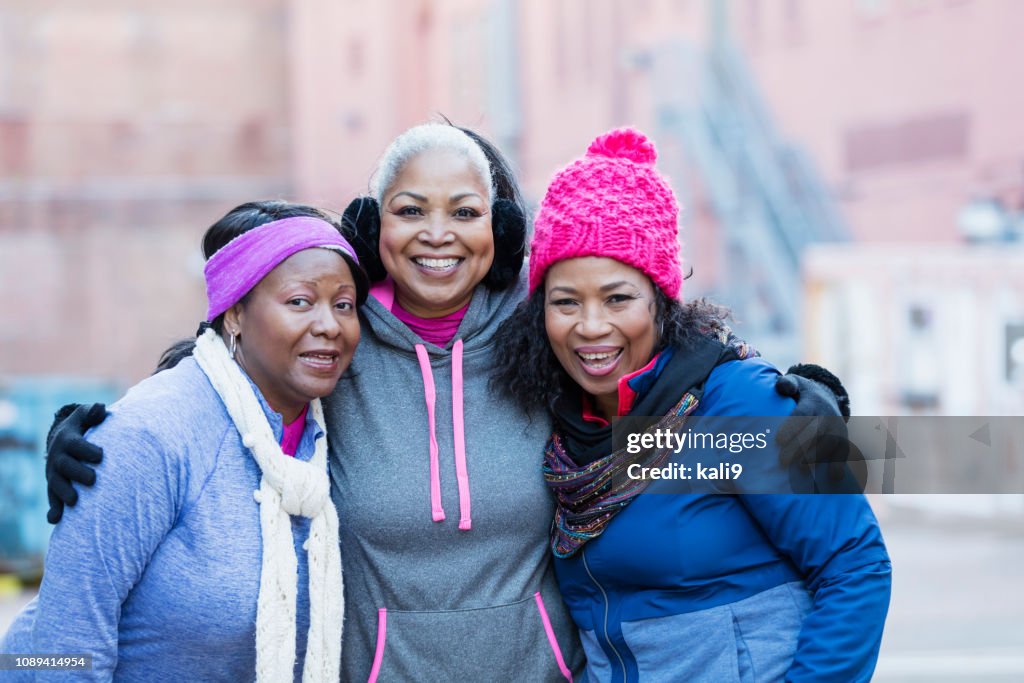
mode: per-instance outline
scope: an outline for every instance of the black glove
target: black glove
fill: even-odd
[[[79,404],[67,404],[56,413],[47,438],[46,476],[48,497],[50,507],[46,518],[52,524],[58,523],[63,515],[65,505],[74,506],[78,497],[72,481],[91,487],[95,483],[96,471],[82,463],[99,464],[103,456],[103,450],[85,440],[84,435],[87,430],[103,422],[107,415],[104,404],[96,403],[91,405]]]
[[[833,373],[823,367],[813,364],[798,364],[790,367],[785,375],[780,376],[777,380],[776,387],[777,392],[785,396],[790,396],[802,405],[803,401],[800,397],[800,388],[791,389],[795,383],[803,382],[803,379],[812,380],[815,384],[808,385],[805,383],[798,386],[808,386],[826,402],[830,403],[834,402],[843,418],[848,419],[851,415],[849,395],[842,383]],[[822,413],[805,412],[803,414],[809,415]],[[780,384],[788,388],[782,389],[778,388]],[[830,412],[826,415],[833,415],[836,413]],[[792,390],[796,393],[786,393]]]
[[[790,367],[788,374],[778,377],[775,387],[778,394],[795,399],[797,404],[790,416],[782,425],[775,438],[780,449],[779,460],[784,469],[796,465],[812,472],[817,464],[828,463],[828,477],[831,482],[838,482],[844,479],[846,467],[850,452],[846,419],[850,416],[849,396],[839,380],[829,371],[819,366],[803,364]]]

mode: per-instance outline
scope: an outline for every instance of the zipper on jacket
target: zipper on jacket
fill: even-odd
[[[610,606],[607,594],[601,585],[596,579],[592,573],[589,567],[586,556],[586,550],[584,547],[581,551],[584,567],[589,577],[594,584],[600,591],[604,599],[605,604],[604,617],[604,639],[618,660],[622,669],[623,675],[623,681],[628,680],[627,672],[625,664],[621,656],[610,639],[608,632],[608,622]]]

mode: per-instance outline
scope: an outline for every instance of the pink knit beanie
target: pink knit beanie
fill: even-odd
[[[657,155],[653,145],[643,134],[633,128],[620,128],[601,135],[591,143],[585,156],[558,172],[547,189],[535,221],[535,233],[531,244],[529,286],[531,294],[541,284],[549,267],[561,260],[586,256],[610,257],[642,271],[671,298],[677,298],[682,281],[677,222],[679,208],[675,197],[667,182],[653,167]]]

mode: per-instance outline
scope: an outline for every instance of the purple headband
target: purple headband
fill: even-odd
[[[236,237],[210,257],[204,268],[208,300],[207,320],[212,321],[236,303],[278,265],[293,254],[308,248],[326,248],[345,253],[358,263],[356,252],[335,227],[322,219],[305,216],[282,219],[261,225]]]

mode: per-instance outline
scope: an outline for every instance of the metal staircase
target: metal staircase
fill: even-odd
[[[800,259],[803,248],[814,242],[847,241],[849,233],[833,199],[807,155],[791,141],[779,135],[742,55],[730,40],[719,36],[707,51],[679,40],[662,46],[653,53],[651,63],[658,131],[656,139],[678,143],[669,147],[680,152],[664,162],[683,171],[681,177],[698,178],[721,229],[722,268],[714,291],[707,294],[734,309],[737,331],[751,340],[774,363],[783,366],[798,359],[801,288]]]

